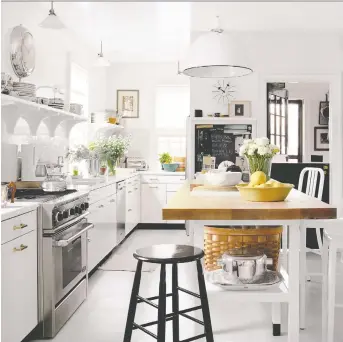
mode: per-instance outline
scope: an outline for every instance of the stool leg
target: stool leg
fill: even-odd
[[[158,313],[158,317],[157,338],[157,342],[165,342],[165,337],[166,315],[166,266],[165,264],[161,264],[160,276],[159,291]]]
[[[327,342],[334,342],[334,331],[335,297],[336,275],[336,269],[337,251],[335,243],[331,241],[329,249],[329,253],[328,276],[328,335]]]
[[[203,271],[203,270],[200,259],[196,261],[197,265],[197,271],[199,288],[201,303],[202,308],[204,325],[205,329],[206,339],[207,342],[214,342],[212,327],[208,301],[206,288]]]
[[[125,331],[124,338],[123,342],[130,342],[131,340],[132,333],[134,320],[136,311],[137,301],[137,296],[139,292],[140,282],[141,279],[142,261],[138,260],[135,275],[134,280],[129,307],[126,325]]]
[[[176,263],[172,265],[172,310],[174,315],[173,320],[173,342],[179,342],[179,313],[178,315],[179,309],[179,304],[178,283],[178,266]]]

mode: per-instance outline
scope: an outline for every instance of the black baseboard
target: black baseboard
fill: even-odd
[[[185,230],[185,224],[180,224],[154,223],[141,223],[137,225],[135,229],[145,229],[152,230],[150,229],[167,230]]]

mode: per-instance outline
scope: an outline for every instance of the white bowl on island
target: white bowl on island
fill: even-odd
[[[241,181],[242,176],[242,172],[225,172],[218,170],[214,170],[207,172],[204,176],[204,183],[205,185],[218,186],[234,186],[240,183]]]

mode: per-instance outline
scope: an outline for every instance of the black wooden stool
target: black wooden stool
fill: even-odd
[[[167,244],[165,245],[155,245],[137,250],[134,256],[138,261],[132,290],[124,338],[124,342],[130,342],[133,329],[139,329],[153,337],[159,342],[165,342],[165,329],[166,321],[173,320],[173,342],[190,342],[205,337],[207,342],[214,342],[206,289],[201,260],[205,253],[200,249],[192,246]],[[154,297],[144,298],[139,295],[142,265],[143,262],[156,263],[161,265],[159,289],[159,295]],[[199,287],[199,294],[190,291],[178,286],[178,263],[184,263],[196,261]],[[204,326],[204,333],[184,340],[180,341],[179,336],[179,315],[180,315]],[[158,320],[146,323],[140,325],[134,322],[137,303],[143,302],[150,305],[158,309]],[[179,290],[200,299],[201,305],[179,311]],[[172,264],[172,293],[166,293],[166,264]],[[202,309],[203,315],[203,322],[186,314],[193,311]],[[166,297],[172,297],[172,313],[166,314]],[[157,325],[157,335],[146,329],[147,326]],[[158,305],[151,301],[158,299]]]

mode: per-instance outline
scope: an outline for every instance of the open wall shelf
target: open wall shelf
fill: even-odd
[[[85,117],[62,110],[57,109],[44,105],[39,104],[15,97],[7,95],[1,94],[1,118],[4,122],[8,133],[13,134],[17,121],[21,118],[25,120],[29,126],[31,135],[36,136],[39,125],[43,122],[46,125],[49,131],[49,135],[53,137],[56,129],[60,124],[63,128],[67,138],[73,126],[79,123],[88,121]]]

